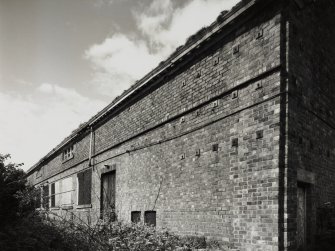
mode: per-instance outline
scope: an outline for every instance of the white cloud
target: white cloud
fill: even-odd
[[[115,35],[103,41],[103,43],[91,46],[85,53],[85,58],[89,59],[92,62],[95,69],[95,77],[94,82],[99,86],[102,93],[108,92],[110,96],[114,97],[121,93],[124,89],[128,88],[131,83],[140,78],[147,72],[148,72],[158,64],[161,59],[158,55],[154,55],[150,53],[148,48],[144,41],[133,39],[122,34],[115,34]]]
[[[116,1],[117,0],[92,0],[94,6],[98,8],[104,7],[106,5],[110,5]]]
[[[34,90],[31,94],[24,97],[10,94],[0,93],[0,153],[11,153],[15,162],[25,162],[24,169],[27,169],[34,164],[45,154],[62,141],[65,137],[69,135],[73,129],[77,128],[79,124],[86,121],[106,105],[100,101],[90,99],[81,95],[73,89],[68,89],[55,85],[44,83]]]
[[[102,43],[92,45],[85,53],[85,58],[91,61],[94,71],[93,83],[100,88],[101,93],[107,94],[112,98],[118,95],[124,90],[128,88],[134,81],[141,78],[152,69],[161,61],[168,57],[177,47],[185,43],[186,39],[204,26],[211,24],[222,10],[229,9],[239,0],[195,0],[191,1],[182,8],[175,9],[171,0],[154,0],[151,5],[141,12],[134,11],[133,14],[137,22],[138,31],[145,38],[140,38],[119,33],[105,39]]]
[[[170,6],[164,3],[159,7],[153,6],[161,1],[154,1],[152,6],[148,11],[137,15],[137,18],[140,30],[146,35],[151,38],[153,42],[157,43],[171,51],[178,46],[183,44],[189,36],[193,34],[203,27],[210,25],[223,10],[230,9],[238,0],[194,0],[190,2],[182,8],[172,9],[170,0],[166,0],[162,2],[170,2]],[[169,24],[165,26],[161,23],[157,23],[156,29],[153,29],[150,21],[153,17],[161,15],[160,12],[165,12],[165,20],[169,20]],[[154,11],[151,10],[158,9],[158,14]]]

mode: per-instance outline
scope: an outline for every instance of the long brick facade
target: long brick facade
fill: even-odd
[[[129,222],[134,219],[154,224],[160,229],[167,229],[181,235],[195,235],[217,240],[225,244],[229,250],[297,250],[312,244],[315,236],[326,229],[318,212],[335,203],[335,112],[334,81],[335,31],[330,29],[334,23],[333,13],[334,7],[330,0],[298,0],[294,1],[248,0],[240,3],[229,12],[221,15],[214,23],[180,48],[169,58],[77,130],[28,171],[28,180],[34,185],[44,187],[44,207],[53,213],[77,221],[84,221],[92,225],[105,217],[105,199],[110,202],[110,209],[116,213],[118,219]]]

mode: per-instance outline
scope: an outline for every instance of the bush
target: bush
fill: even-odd
[[[18,193],[22,192],[27,188],[26,184],[26,180],[24,178],[25,172],[17,168],[21,165],[17,165],[12,163],[7,164],[5,163],[10,157],[10,155],[4,155],[0,154],[0,215],[0,221],[3,226],[8,225],[6,224],[11,224],[15,221],[20,217],[20,199],[16,197]]]
[[[182,251],[206,248],[207,244],[205,238],[199,237],[180,237],[165,231],[158,231],[154,228],[143,224],[137,224],[107,221],[105,224],[92,226],[86,225],[82,220],[78,219],[79,224],[74,221],[54,215],[49,211],[35,211],[35,207],[40,199],[40,195],[38,190],[26,184],[25,174],[22,170],[18,169],[19,165],[11,164],[5,164],[5,162],[10,156],[0,154],[0,250],[3,251],[49,251],[68,251],[106,251],[113,250],[142,251],[140,250],[150,251],[177,250]]]
[[[48,218],[48,212],[43,213],[35,213],[27,216],[18,223],[11,226],[7,226],[4,231],[0,231],[0,250],[4,251],[15,250],[29,251],[50,250],[88,251],[92,250],[97,251],[117,250],[124,251],[153,251],[176,250],[183,251],[199,249],[204,249],[207,245],[204,237],[180,237],[165,231],[158,231],[154,228],[143,224],[137,224],[117,222],[113,222],[105,225],[90,227],[86,225],[79,225],[69,221],[59,219],[55,220]]]

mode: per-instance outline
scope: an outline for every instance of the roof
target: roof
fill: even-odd
[[[120,96],[116,97],[113,101],[85,123],[82,124],[76,129],[72,133],[27,171],[27,175],[37,168],[47,160],[54,155],[62,148],[70,142],[86,131],[106,116],[106,115],[120,104],[126,102],[129,97],[142,87],[146,86],[154,79],[164,73],[170,68],[173,67],[176,62],[181,60],[193,50],[199,47],[199,45],[205,43],[208,39],[222,30],[222,28],[233,20],[247,9],[248,9],[261,0],[242,0],[229,11],[223,11],[211,25],[203,28],[193,35],[189,37],[184,45],[177,48],[166,60],[161,62],[160,64],[141,79],[137,81],[128,89],[123,92]]]

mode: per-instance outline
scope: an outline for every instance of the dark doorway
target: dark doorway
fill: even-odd
[[[306,187],[302,185],[298,185],[297,192],[297,246],[299,251],[304,250],[306,249],[307,231],[307,197],[307,191]]]
[[[114,171],[102,175],[101,184],[101,217],[106,220],[112,220],[112,221],[116,220],[115,215],[115,197],[116,191],[116,172]]]

